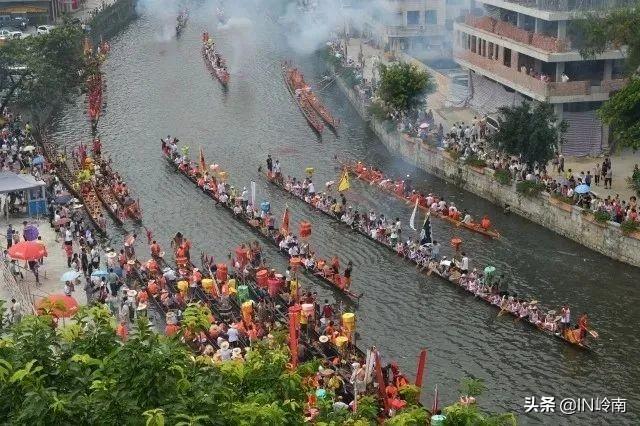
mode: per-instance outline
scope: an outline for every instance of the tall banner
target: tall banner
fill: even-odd
[[[251,204],[253,207],[254,209],[256,206],[255,202],[256,190],[256,183],[255,181],[251,181]]]

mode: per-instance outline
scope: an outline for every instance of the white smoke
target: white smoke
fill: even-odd
[[[171,40],[176,34],[176,29],[177,17],[181,10],[178,1],[150,0],[138,0],[136,7],[136,11],[140,14],[148,15],[156,21],[160,22],[160,28],[158,28],[156,35],[157,40],[165,42]]]

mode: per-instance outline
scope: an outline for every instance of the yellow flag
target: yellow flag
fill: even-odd
[[[343,174],[339,183],[338,190],[340,192],[344,191],[350,188],[348,173],[348,171],[344,170]]]

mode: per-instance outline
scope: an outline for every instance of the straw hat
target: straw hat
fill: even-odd
[[[146,309],[147,309],[147,304],[145,303],[140,303],[137,308],[138,311],[142,311]]]
[[[106,254],[106,256],[109,258],[114,258],[118,255],[113,251],[111,251]]]
[[[537,300],[533,300],[529,302],[529,305],[535,305],[539,302]]]
[[[328,368],[324,369],[320,372],[321,375],[326,377],[330,376],[334,374],[334,371],[332,369]]]
[[[131,259],[127,261],[128,266],[129,265],[133,265],[135,264],[135,260]]]
[[[220,348],[224,350],[228,350],[229,348],[229,343],[225,340],[223,340],[220,345]]]
[[[232,350],[232,354],[235,355],[240,355],[242,353],[242,349],[240,348],[233,348]]]
[[[327,343],[329,341],[329,337],[325,335],[321,335],[319,338],[319,341],[322,343]]]
[[[135,297],[137,295],[137,291],[135,290],[128,290],[127,292],[127,296],[131,297]]]
[[[556,315],[556,311],[555,310],[551,310],[547,312],[549,313],[547,314],[552,315]]]

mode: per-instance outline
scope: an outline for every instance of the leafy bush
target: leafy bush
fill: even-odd
[[[549,195],[553,198],[566,204],[570,204],[571,205],[575,204],[575,200],[571,197],[567,197],[559,193],[553,192]]]
[[[503,185],[507,185],[511,184],[512,178],[511,174],[508,170],[504,169],[499,169],[495,171],[494,175],[494,179]]]
[[[628,186],[631,189],[636,192],[637,195],[640,196],[640,176],[636,173],[635,177],[631,177],[627,178]]]
[[[621,230],[624,234],[628,234],[634,232],[640,228],[640,224],[636,221],[630,220],[624,220],[620,225]]]
[[[453,160],[457,160],[459,159],[461,155],[459,151],[456,150],[451,148],[447,148],[445,151],[450,155]]]
[[[541,192],[546,190],[546,186],[542,183],[533,181],[525,181],[516,183],[516,191],[526,196],[537,196]]]
[[[594,219],[598,222],[605,223],[610,220],[611,220],[611,216],[608,212],[600,210],[598,210],[594,212]]]
[[[487,162],[485,160],[477,158],[476,156],[470,156],[466,158],[465,163],[466,164],[473,167],[483,168],[487,166]]]
[[[380,101],[374,101],[369,107],[369,114],[375,118],[379,120],[385,120],[387,116],[388,110]]]

